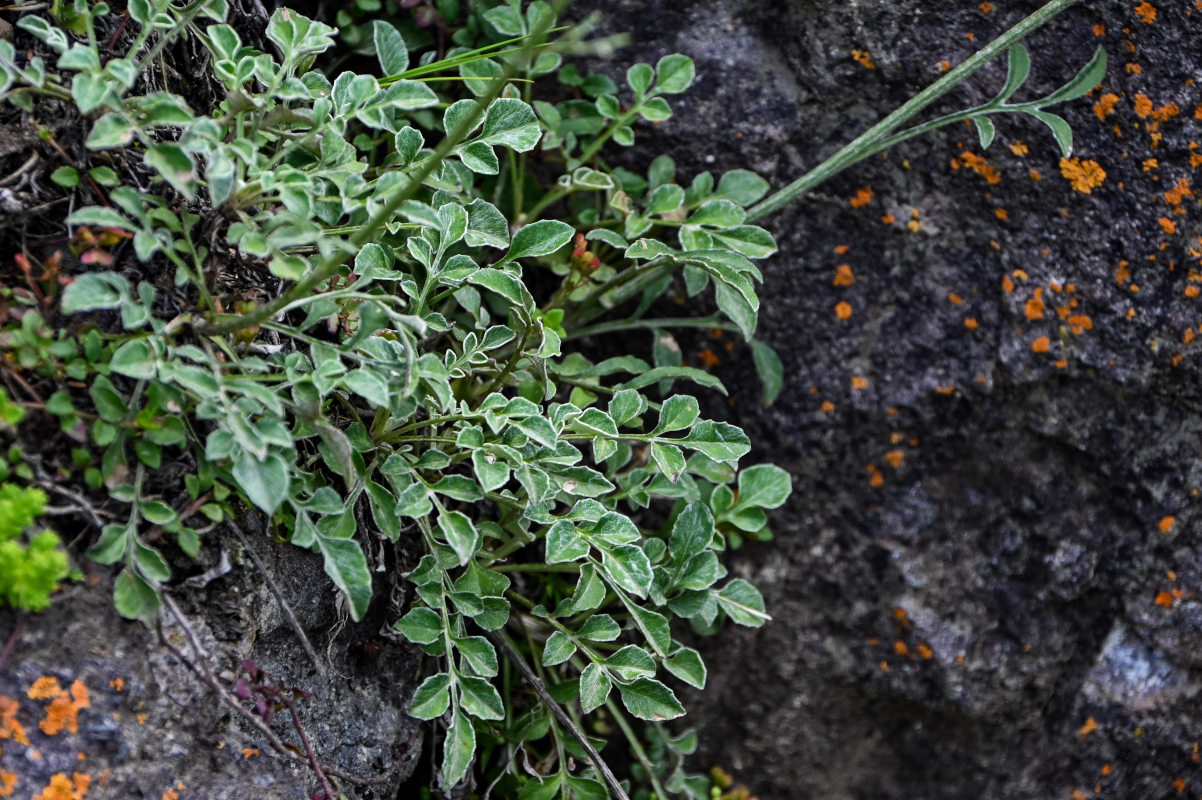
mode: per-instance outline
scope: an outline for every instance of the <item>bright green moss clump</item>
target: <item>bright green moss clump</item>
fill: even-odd
[[[47,496],[40,490],[29,488],[24,489],[8,483],[0,485],[0,599],[16,608],[37,611],[48,607],[50,593],[57,588],[58,582],[69,575],[70,569],[67,555],[59,546],[60,542],[56,533],[46,530],[29,536],[26,544],[24,533],[44,511]]]

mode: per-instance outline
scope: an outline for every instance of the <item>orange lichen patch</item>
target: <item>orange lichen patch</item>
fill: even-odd
[[[835,253],[839,255],[845,255],[850,249],[849,245],[844,244],[840,244],[835,247]]]
[[[1012,293],[1016,287],[1009,275],[1003,275],[1002,282],[1002,289],[1007,293]]]
[[[939,65],[940,71],[945,72],[949,71],[951,68],[950,61],[946,60],[940,60]]]
[[[109,686],[118,692],[122,692],[124,689],[124,679],[119,676],[114,678],[110,681]]]
[[[1131,279],[1132,274],[1129,268],[1129,262],[1125,260],[1121,260],[1115,274],[1115,281],[1120,285],[1124,284]]]
[[[868,384],[868,380],[860,376],[853,376],[851,379],[851,387],[855,390],[862,390],[867,388]]]
[[[1169,515],[1162,518],[1158,523],[1158,527],[1161,532],[1167,532],[1171,530],[1175,524],[1175,517],[1170,515]]]
[[[901,656],[909,656],[909,649],[905,642],[898,640],[893,645],[895,653]]]
[[[162,794],[161,800],[178,800],[179,796],[178,792],[173,789],[168,789]]]
[[[1084,331],[1092,330],[1093,326],[1091,318],[1087,315],[1070,315],[1067,320],[1071,330],[1074,334],[1079,335]]]
[[[1070,795],[1073,800],[1088,800],[1088,796],[1079,788],[1074,788]]]
[[[1185,198],[1192,198],[1195,196],[1193,192],[1190,188],[1190,183],[1189,179],[1183,177],[1178,180],[1173,188],[1163,193],[1165,202],[1172,206],[1178,206],[1183,202]]]
[[[1032,169],[1028,171],[1028,176],[1034,181],[1041,181],[1042,177],[1038,170]]]
[[[900,450],[891,450],[885,454],[885,459],[893,469],[899,469],[904,461],[905,455],[904,451]]]
[[[994,4],[986,0],[980,3],[978,7],[983,13],[987,14],[991,13],[994,9]]]
[[[19,707],[18,701],[0,694],[0,740],[10,739],[20,744],[28,746],[30,742],[22,725],[17,718]]]
[[[41,676],[35,680],[27,692],[27,696],[31,699],[38,700],[66,697],[66,693],[62,688],[57,678],[50,676]]]
[[[997,218],[1001,220],[1008,220],[1008,210],[1001,208],[997,208],[994,213]]]
[[[1109,116],[1114,112],[1116,106],[1120,99],[1119,95],[1112,93],[1107,93],[1100,96],[1098,100],[1093,106],[1093,110],[1099,119],[1104,119]]]
[[[88,792],[91,782],[91,776],[76,771],[69,780],[64,772],[53,775],[50,782],[33,800],[83,800]]]
[[[958,168],[960,163],[968,169],[976,173],[986,180],[988,185],[997,185],[1001,180],[1001,174],[996,168],[988,164],[985,158],[969,151],[965,151],[960,154],[959,161],[953,160],[953,168]]]
[[[1025,315],[1027,319],[1031,321],[1044,318],[1044,314],[1046,307],[1043,297],[1043,289],[1040,287],[1036,287],[1033,296],[1025,302]]]
[[[835,275],[832,284],[835,286],[849,286],[853,284],[855,279],[854,274],[849,264],[841,264],[836,267]]]
[[[1168,591],[1160,591],[1157,595],[1154,601],[1155,604],[1166,608],[1170,608],[1173,606],[1174,598]]]
[[[824,400],[819,408],[824,412],[829,413],[835,411],[835,405],[832,401],[828,400]]]
[[[869,483],[872,488],[878,488],[882,486],[884,482],[884,477],[879,468],[872,464],[868,464],[866,467],[866,471],[869,476]]]
[[[1128,73],[1135,74],[1142,74],[1142,68],[1139,64],[1131,62],[1125,65],[1125,68]]]
[[[39,724],[39,728],[48,735],[58,735],[64,728],[73,733],[78,733],[78,714],[80,710],[90,707],[90,695],[85,685],[78,678],[71,686],[70,695],[59,687],[57,680],[53,680],[53,687],[58,692],[46,709],[45,716]],[[39,699],[48,696],[44,693],[50,690],[50,684],[48,683],[39,688]],[[34,689],[31,688],[30,693],[32,698]]]
[[[893,616],[897,622],[901,624],[904,627],[908,628],[910,624],[908,617],[908,614],[904,608],[896,607],[893,611]]]
[[[1183,792],[1186,786],[1186,781],[1180,778],[1173,781],[1172,785],[1178,793]]]
[[[924,223],[920,220],[916,219],[912,219],[907,222],[907,229],[913,233],[917,233],[922,227]]]
[[[869,51],[863,50],[853,49],[852,54],[852,58],[859,64],[867,69],[871,69],[875,68],[875,64],[872,59]]]
[[[841,301],[836,305],[835,310],[836,316],[841,320],[849,320],[853,313],[852,305],[845,301]]]
[[[879,664],[879,668],[883,671],[887,672],[891,670],[887,661],[881,661]]]
[[[1159,166],[1158,159],[1154,158],[1150,158],[1143,161],[1141,165],[1143,173],[1149,172],[1160,167]]]
[[[720,365],[722,363],[720,358],[710,349],[706,348],[698,352],[698,357],[705,368],[713,368]]]
[[[1162,217],[1158,219],[1158,223],[1166,235],[1171,235],[1176,233],[1176,223],[1167,217]]]
[[[1100,23],[1093,26],[1093,32],[1096,37],[1103,37],[1106,33],[1106,26]]]
[[[1009,145],[1010,151],[1016,156],[1025,156],[1029,151],[1028,146],[1020,140]]]
[[[1098,725],[1096,721],[1093,717],[1089,717],[1081,727],[1078,732],[1080,736],[1084,737],[1098,728]]]
[[[881,217],[882,221],[885,225],[892,225],[895,221],[895,216],[891,213],[887,213]]]
[[[849,201],[850,206],[856,209],[864,207],[871,203],[873,196],[873,191],[871,186],[865,186],[858,191]]]
[[[977,319],[972,317],[966,317],[963,321],[964,327],[971,331],[979,329],[979,323]]]
[[[1154,23],[1157,17],[1157,9],[1145,0],[1135,7],[1134,12],[1143,22],[1150,25]]]
[[[1106,173],[1096,161],[1079,159],[1080,158],[1061,158],[1059,163],[1061,174],[1069,180],[1074,190],[1088,195],[1093,189],[1101,186],[1105,179]]]
[[[1192,299],[1198,297],[1202,290],[1200,290],[1198,286],[1191,284],[1185,288],[1184,292],[1185,296]]]
[[[10,797],[12,796],[19,779],[17,774],[0,770],[0,797]]]
[[[1103,776],[1107,776],[1111,774],[1113,770],[1113,766],[1109,763],[1105,763],[1102,768],[1101,773]]]
[[[919,644],[917,648],[920,657],[925,660],[930,660],[933,656],[933,651],[927,644]]]
[[[244,758],[247,759],[260,754],[260,751],[256,748],[248,748],[243,748],[241,752]]]
[[[963,299],[959,295],[955,293],[949,293],[948,300],[955,305],[960,305],[963,303]]]
[[[1031,345],[1032,351],[1036,353],[1045,353],[1049,351],[1051,345],[1050,338],[1046,336],[1041,336],[1034,340]]]
[[[1134,105],[1136,114],[1142,119],[1149,117],[1153,110],[1154,106],[1153,102],[1146,94],[1140,93],[1135,96]]]
[[[955,393],[955,389],[954,385],[945,385],[943,386],[935,386],[934,391],[938,394],[944,396],[950,396]]]

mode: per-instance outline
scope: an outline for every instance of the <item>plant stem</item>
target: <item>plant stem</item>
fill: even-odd
[[[661,318],[655,319],[618,320],[584,327],[568,332],[565,341],[587,336],[618,332],[635,329],[674,328],[712,328],[729,331],[737,331],[738,327],[715,314],[706,317]]]
[[[654,790],[657,794],[658,800],[667,800],[668,795],[664,790],[655,772],[651,761],[634,731],[625,717],[612,699],[607,699],[604,704],[628,741],[632,751],[645,769]]]
[[[883,149],[891,143],[889,138],[897,129],[979,69],[1077,1],[1073,0],[1052,0],[1010,29],[939,79],[833,155],[798,179],[763,200],[748,211],[747,222],[753,222],[773,213],[849,166]]]

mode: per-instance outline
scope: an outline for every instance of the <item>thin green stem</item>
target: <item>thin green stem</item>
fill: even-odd
[[[695,317],[619,320],[587,326],[569,332],[564,340],[569,340],[589,336],[640,329],[642,330],[660,328],[711,328],[729,331],[738,331],[737,326],[716,315],[704,317]]]
[[[669,797],[661,784],[650,759],[629,722],[611,697],[605,701],[605,706],[629,743],[631,750],[647,772],[648,778],[659,800],[665,800]]]
[[[748,210],[747,222],[753,222],[773,213],[849,166],[883,149],[896,130],[976,71],[1079,0],[1052,0],[1023,20],[932,84],[809,172],[765,199]]]

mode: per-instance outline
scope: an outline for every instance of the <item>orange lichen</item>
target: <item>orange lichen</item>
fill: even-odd
[[[892,225],[895,221],[895,216],[891,213],[887,213],[881,217],[882,221],[885,225]]]
[[[1102,768],[1101,773],[1104,777],[1110,775],[1113,770],[1113,766],[1109,763],[1105,763]]]
[[[878,488],[882,486],[884,482],[884,477],[879,468],[872,464],[868,464],[866,467],[866,471],[869,476],[869,483],[872,488]]]
[[[986,0],[980,3],[978,7],[982,12],[987,14],[991,13],[994,9],[994,4]]]
[[[835,404],[828,399],[823,401],[820,408],[823,412],[829,413],[835,411]]]
[[[1001,180],[1001,174],[996,168],[988,164],[985,158],[975,154],[970,151],[965,151],[961,153],[960,158],[964,166],[984,178],[988,185],[997,185]]]
[[[972,317],[966,317],[963,321],[964,327],[971,331],[979,329],[979,323],[977,319]]]
[[[260,751],[256,748],[248,748],[243,748],[241,752],[244,758],[247,759],[260,754]]]
[[[10,739],[27,747],[30,743],[23,726],[17,718],[17,714],[19,710],[19,703],[12,698],[0,694],[0,740]]]
[[[1093,326],[1091,317],[1087,315],[1069,315],[1067,321],[1073,333],[1079,335],[1084,331],[1092,330]]]
[[[855,390],[862,390],[867,388],[868,384],[868,380],[860,376],[853,376],[851,379],[851,387]]]
[[[1193,198],[1194,194],[1190,187],[1190,183],[1189,179],[1183,177],[1178,180],[1173,188],[1163,193],[1166,203],[1172,206],[1179,206],[1187,197]]]
[[[1080,158],[1061,158],[1059,163],[1061,174],[1069,180],[1074,190],[1088,195],[1093,189],[1101,186],[1105,179],[1106,173],[1096,161],[1079,159]]]
[[[885,460],[889,463],[892,468],[897,469],[901,467],[905,457],[904,451],[900,450],[891,450],[885,454]]]
[[[1008,220],[1008,210],[1001,208],[997,208],[994,213],[997,218],[1001,220]]]
[[[41,676],[35,680],[27,692],[27,696],[31,699],[38,700],[49,699],[67,696],[56,677],[48,676]]]
[[[869,51],[863,50],[853,49],[852,54],[852,58],[859,64],[867,69],[871,69],[875,68],[875,64],[872,59]]]
[[[934,391],[938,394],[944,396],[950,396],[955,393],[955,389],[954,385],[944,385],[942,386],[935,386]]]
[[[1100,96],[1097,102],[1093,106],[1093,110],[1099,119],[1104,119],[1112,114],[1116,106],[1120,99],[1119,95],[1112,93],[1107,93]]]
[[[858,191],[849,201],[850,206],[856,209],[864,207],[871,203],[873,196],[873,191],[871,186],[865,186]]]
[[[1100,24],[1094,24],[1093,29],[1094,35],[1097,37],[1103,37],[1106,33],[1106,25],[1098,23]]]
[[[849,245],[845,244],[840,244],[835,247],[835,253],[839,255],[843,255],[847,253],[850,249]]]
[[[1016,287],[1009,275],[1003,275],[1002,282],[1002,289],[1007,293],[1012,293]]]
[[[75,772],[70,779],[63,773],[58,773],[52,776],[50,783],[33,800],[83,800],[88,792],[91,782],[91,777],[84,773]]]
[[[118,692],[122,692],[124,689],[124,679],[119,676],[114,678],[110,681],[109,686]]]
[[[18,782],[18,776],[14,773],[4,771],[0,769],[0,797],[12,797]]]
[[[1149,117],[1153,110],[1154,106],[1153,101],[1146,95],[1142,93],[1138,93],[1135,97],[1134,104],[1136,114],[1142,119]]]
[[[710,349],[706,348],[698,352],[698,357],[705,368],[710,369],[718,366],[722,363],[720,358]]]
[[[841,320],[846,320],[850,319],[853,313],[852,305],[845,301],[841,301],[836,305],[835,310],[836,316]]]
[[[1158,223],[1166,235],[1171,235],[1176,233],[1176,223],[1167,217],[1162,217],[1158,219]]]
[[[907,222],[907,228],[911,233],[916,233],[922,228],[923,224],[922,220],[913,219]]]
[[[927,660],[931,659],[933,656],[933,651],[927,644],[919,644],[917,648],[919,654],[922,659]]]
[[[1032,297],[1025,302],[1025,315],[1027,319],[1031,321],[1044,318],[1044,314],[1046,307],[1043,297],[1043,289],[1037,286]]]
[[[894,642],[894,650],[897,655],[902,656],[909,656],[909,649],[905,642],[899,640]]]
[[[1096,721],[1093,717],[1089,717],[1081,727],[1078,732],[1080,736],[1084,737],[1098,728],[1098,725]]]
[[[1183,792],[1186,786],[1186,780],[1178,778],[1172,782],[1172,785],[1176,790],[1179,793]]]
[[[1150,25],[1154,23],[1157,17],[1157,9],[1145,0],[1135,7],[1134,12],[1143,22]]]
[[[1159,168],[1158,158],[1148,158],[1142,162],[1141,167],[1142,167],[1142,171],[1146,173]]]
[[[1028,146],[1020,140],[1009,145],[1010,151],[1016,156],[1024,156],[1028,154],[1029,150]]]
[[[832,282],[834,286],[851,286],[854,282],[854,274],[849,264],[841,264],[836,267],[835,275]]]
[[[1042,177],[1038,170],[1032,169],[1028,171],[1028,176],[1034,181],[1041,181]]]
[[[947,300],[955,305],[960,305],[963,303],[963,299],[956,293],[949,293]]]
[[[1192,299],[1198,297],[1202,290],[1200,290],[1198,286],[1191,284],[1185,288],[1184,292],[1185,296]]]
[[[940,60],[939,65],[940,71],[945,72],[949,71],[951,68],[950,61],[946,60]]]
[[[1158,523],[1158,527],[1161,532],[1167,532],[1171,530],[1175,524],[1175,517],[1171,515],[1162,518]]]
[[[1168,591],[1160,591],[1157,595],[1154,601],[1155,604],[1166,608],[1170,608],[1173,606],[1174,598]]]
[[[1034,340],[1031,345],[1032,351],[1036,353],[1045,353],[1049,351],[1051,345],[1050,338],[1046,336],[1041,336]]]
[[[1142,67],[1137,63],[1132,63],[1125,64],[1125,68],[1128,73],[1135,74],[1142,74]]]

